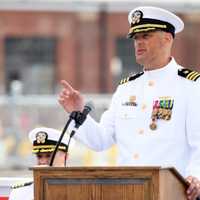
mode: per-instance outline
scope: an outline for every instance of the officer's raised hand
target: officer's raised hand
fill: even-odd
[[[62,91],[60,92],[58,100],[59,102],[67,112],[71,113],[73,111],[82,111],[84,107],[84,99],[82,95],[81,95],[79,91],[75,90],[67,81],[63,80],[62,79],[61,84],[63,87]]]

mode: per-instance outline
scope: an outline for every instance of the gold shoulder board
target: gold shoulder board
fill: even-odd
[[[200,77],[200,73],[196,71],[190,69],[182,68],[183,69],[178,69],[178,75],[190,80],[195,81]]]
[[[29,182],[28,182],[16,184],[12,186],[11,185],[11,189],[16,189],[21,187],[28,186],[34,183],[33,182],[33,181]]]
[[[142,75],[144,74],[144,72],[140,72],[140,73],[135,74],[129,77],[122,79],[119,84],[120,84],[120,85],[128,82],[136,79]]]

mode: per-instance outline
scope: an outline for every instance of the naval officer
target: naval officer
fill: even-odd
[[[132,38],[135,50],[136,62],[142,65],[141,72],[122,80],[113,96],[111,104],[108,110],[103,114],[99,124],[89,115],[84,124],[78,131],[74,137],[89,147],[97,151],[101,151],[107,149],[113,144],[117,144],[119,151],[118,164],[125,166],[173,166],[185,177],[189,184],[187,191],[187,198],[193,200],[200,195],[200,117],[199,119],[200,108],[199,104],[200,100],[200,74],[196,72],[179,65],[172,55],[172,46],[176,35],[184,29],[184,23],[180,18],[171,12],[157,7],[145,7],[138,7],[132,10],[128,16],[128,20],[130,27],[128,34],[128,38]],[[77,110],[82,111],[84,106],[84,99],[80,92],[76,90],[66,81],[62,79],[63,88],[59,95],[59,102],[68,113]]]
[[[51,158],[52,153],[54,150],[61,133],[61,132],[57,130],[52,128],[40,127],[41,128],[36,128],[32,130],[29,134],[29,139],[31,142],[33,146],[32,152],[35,154],[38,166],[48,166]],[[34,186],[33,181],[29,181],[31,182],[28,182],[17,184],[12,187],[12,190],[9,197],[9,200],[20,200],[24,199],[29,200],[33,200],[34,198],[34,194],[33,190]],[[60,167],[64,167],[66,162],[67,156],[66,149],[67,151],[67,144],[68,140],[67,137],[64,137],[59,147],[54,160],[53,166]]]

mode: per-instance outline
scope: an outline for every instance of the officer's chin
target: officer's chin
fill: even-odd
[[[38,164],[33,167],[49,167],[49,165],[47,164]]]
[[[145,64],[145,60],[143,56],[139,56],[135,55],[136,61],[136,63],[142,66],[146,65]]]

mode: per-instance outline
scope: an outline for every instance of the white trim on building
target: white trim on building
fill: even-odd
[[[128,12],[132,7],[148,5],[153,6],[157,6],[168,9],[175,12],[200,12],[200,0],[169,0],[165,2],[158,0],[142,0],[144,1],[136,0],[127,0],[125,1],[119,0],[69,0],[71,1],[66,0],[0,0],[0,10],[14,10],[47,11],[75,11],[79,12],[82,11],[86,11],[97,12],[103,8],[108,11],[117,12]]]

